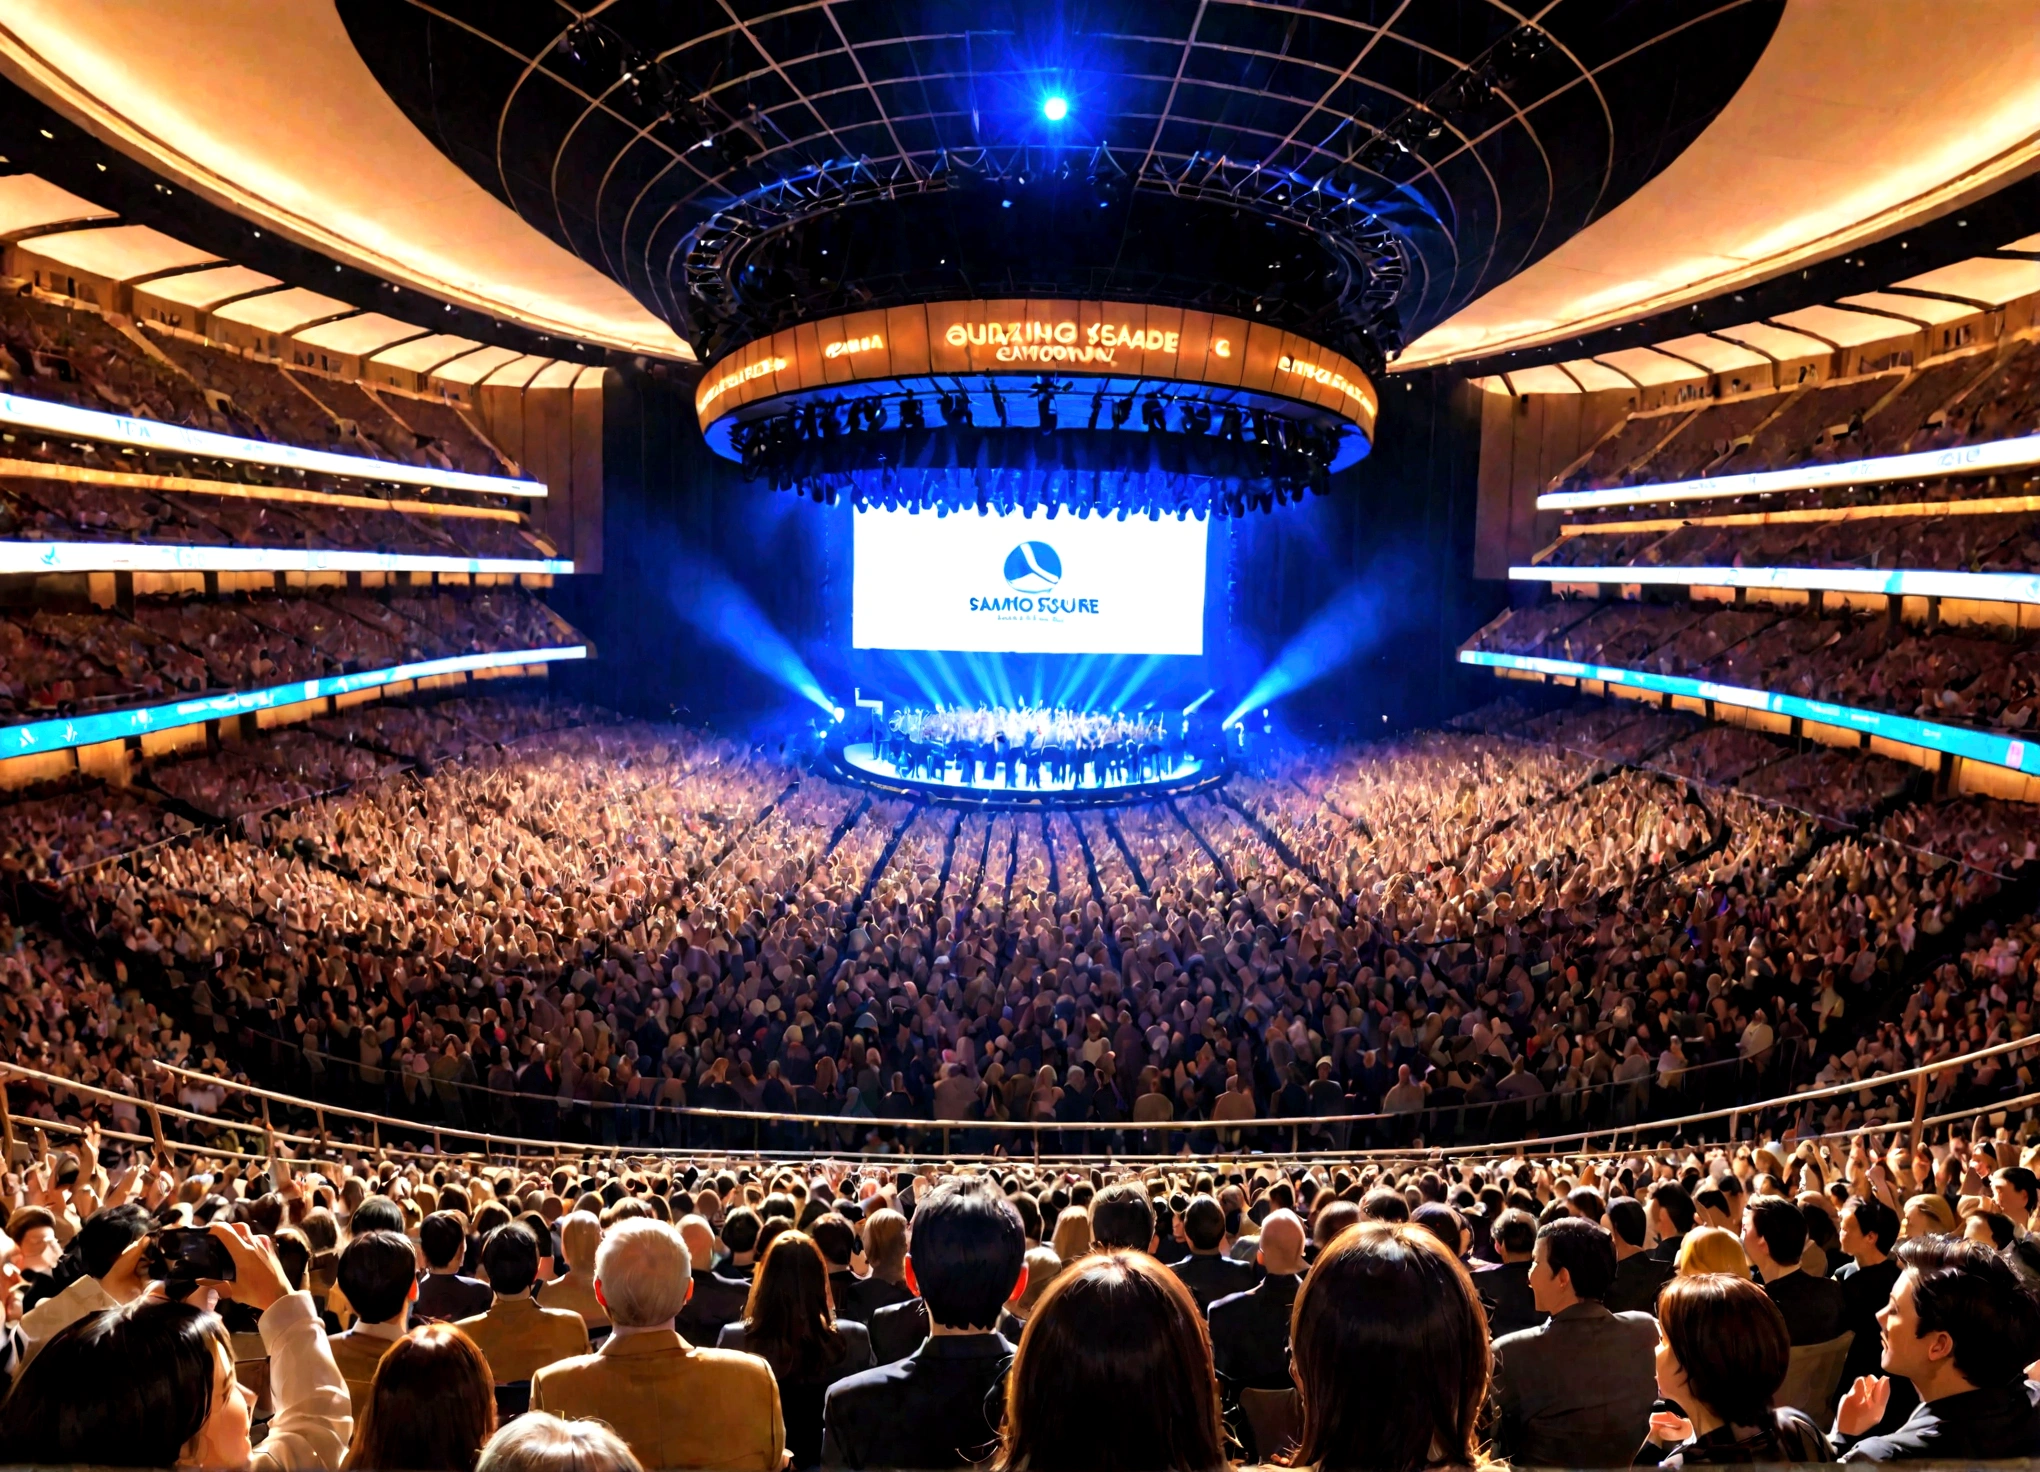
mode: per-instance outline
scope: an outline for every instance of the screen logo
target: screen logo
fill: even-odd
[[[1032,594],[1047,592],[1060,584],[1063,571],[1059,556],[1053,547],[1044,542],[1030,541],[1020,543],[1006,557],[1003,569],[1004,578],[1016,592]]]

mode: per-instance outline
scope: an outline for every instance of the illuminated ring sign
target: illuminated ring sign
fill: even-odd
[[[967,375],[1082,375],[1234,389],[1296,401],[1345,420],[1372,442],[1378,403],[1377,390],[1362,370],[1348,359],[1293,333],[1228,316],[1178,308],[1107,302],[1002,299],[930,303],[853,313],[796,326],[743,346],[710,367],[696,391],[696,409],[703,429],[744,406],[789,394],[862,383]]]

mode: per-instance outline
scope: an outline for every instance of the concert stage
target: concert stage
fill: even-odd
[[[1185,755],[1163,775],[1135,780],[1114,776],[1099,781],[1094,767],[1088,766],[1071,782],[1052,778],[1022,786],[1009,785],[1010,772],[1003,767],[967,777],[960,763],[951,762],[940,776],[906,775],[879,754],[871,742],[850,742],[830,746],[828,755],[845,780],[894,796],[908,796],[934,802],[983,807],[1034,809],[1133,805],[1217,787],[1230,771],[1222,756]]]

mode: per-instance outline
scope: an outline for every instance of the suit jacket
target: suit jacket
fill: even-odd
[[[588,1353],[590,1343],[586,1324],[576,1312],[543,1308],[527,1295],[499,1295],[489,1312],[457,1321],[457,1327],[469,1335],[487,1360],[497,1385],[529,1381],[537,1370],[560,1360]]]
[[[2024,1459],[2040,1456],[2040,1385],[2022,1380],[2012,1385],[1970,1391],[1920,1404],[1895,1433],[1851,1439],[1835,1436],[1843,1462],[1930,1460],[1939,1463]]]
[[[536,1299],[543,1307],[571,1311],[580,1315],[589,1330],[606,1329],[609,1323],[608,1316],[595,1297],[592,1280],[577,1282],[565,1275],[560,1278],[541,1284]]]
[[[841,1356],[814,1376],[798,1378],[775,1376],[780,1389],[786,1446],[796,1468],[812,1468],[820,1463],[824,1401],[829,1390],[836,1382],[874,1367],[874,1362],[866,1325],[838,1318],[836,1327],[843,1340]],[[717,1347],[723,1350],[744,1351],[747,1325],[741,1321],[724,1326]]]
[[[1289,1366],[1289,1324],[1301,1277],[1296,1275],[1266,1275],[1256,1287],[1212,1302],[1208,1316],[1215,1368],[1231,1388],[1284,1389],[1292,1385]]]
[[[1846,1327],[1846,1301],[1841,1285],[1797,1271],[1761,1284],[1785,1317],[1792,1346],[1821,1343],[1838,1337]]]
[[[1003,1410],[1005,1380],[1015,1346],[998,1334],[929,1336],[910,1356],[837,1382],[826,1395],[821,1463],[824,1468],[868,1468],[959,1469],[984,1460],[996,1443]]]
[[[1231,1261],[1218,1252],[1207,1254],[1193,1254],[1168,1265],[1190,1291],[1201,1311],[1207,1311],[1215,1301],[1253,1288],[1261,1271],[1257,1266]]]
[[[456,1321],[487,1312],[495,1299],[489,1284],[459,1274],[427,1273],[419,1279],[417,1298],[412,1306],[411,1323],[416,1324],[441,1321]]]
[[[696,1268],[692,1274],[692,1293],[677,1320],[677,1330],[692,1343],[713,1345],[725,1325],[745,1316],[750,1283],[725,1277],[711,1270]]]
[[[836,1290],[836,1312],[840,1318],[849,1318],[868,1325],[871,1319],[879,1310],[910,1299],[915,1296],[903,1285],[873,1276],[861,1279],[852,1278]]]
[[[1488,1313],[1491,1337],[1497,1338],[1542,1324],[1546,1316],[1536,1309],[1528,1281],[1530,1262],[1526,1260],[1518,1263],[1502,1263],[1473,1272],[1472,1280]]]
[[[924,1301],[917,1297],[877,1310],[867,1325],[876,1365],[885,1365],[905,1358],[914,1353],[929,1336],[929,1317]]]
[[[1636,1252],[1618,1264],[1614,1282],[1602,1301],[1611,1312],[1640,1312],[1654,1315],[1658,1292],[1675,1271],[1674,1264],[1645,1252]]]
[[[395,1337],[375,1333],[370,1327],[359,1323],[347,1332],[329,1337],[328,1342],[334,1361],[345,1380],[357,1421],[364,1414],[368,1404],[375,1373],[383,1357],[401,1334]]]
[[[1668,1263],[1676,1263],[1677,1256],[1683,1244],[1685,1233],[1680,1233],[1662,1240],[1651,1250],[1651,1256]]]
[[[1650,1314],[1611,1311],[1602,1302],[1582,1301],[1550,1317],[1543,1325],[1504,1336],[1495,1342],[1496,1453],[1519,1465],[1542,1467],[1624,1467],[1647,1435],[1652,1405],[1657,1395],[1653,1360],[1659,1332]]]
[[[714,1349],[698,1349],[673,1330],[613,1334],[600,1351],[563,1360],[538,1371],[532,1378],[530,1409],[568,1417],[600,1419],[612,1426],[646,1468],[714,1468],[734,1472],[779,1472],[786,1446],[777,1385],[768,1364],[755,1356]]]

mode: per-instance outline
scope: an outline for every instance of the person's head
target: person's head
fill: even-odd
[[[641,1465],[626,1443],[604,1423],[594,1420],[564,1420],[547,1412],[535,1411],[516,1417],[496,1432],[485,1446],[475,1472],[643,1472]]]
[[[840,1355],[841,1337],[836,1328],[828,1281],[828,1265],[810,1236],[791,1228],[775,1235],[765,1250],[753,1280],[745,1311],[745,1351],[767,1359],[781,1378],[800,1378],[815,1372]]]
[[[903,1281],[909,1236],[907,1218],[900,1212],[889,1207],[879,1209],[867,1217],[863,1224],[866,1257],[874,1277],[895,1283]]]
[[[179,1463],[208,1468],[243,1468],[250,1462],[253,1397],[238,1386],[230,1341],[220,1318],[183,1303],[144,1298],[129,1305],[91,1313],[54,1335],[22,1372],[0,1409],[0,1454],[13,1463],[167,1468]]]
[[[1784,1196],[1764,1194],[1750,1198],[1745,1208],[1741,1240],[1746,1252],[1765,1274],[1766,1282],[1782,1273],[1797,1269],[1807,1241],[1807,1226],[1801,1208]]]
[[[74,1235],[68,1251],[75,1255],[85,1276],[97,1279],[106,1277],[123,1254],[137,1239],[148,1235],[154,1224],[149,1212],[139,1204],[126,1204],[93,1212]]]
[[[1064,1209],[1058,1216],[1052,1238],[1052,1244],[1063,1262],[1068,1265],[1092,1250],[1094,1238],[1090,1216],[1085,1208],[1072,1206]]]
[[[695,1272],[711,1272],[716,1250],[714,1229],[706,1218],[696,1213],[688,1213],[682,1216],[677,1228],[689,1253],[691,1270]]]
[[[735,1261],[748,1262],[757,1248],[763,1225],[761,1215],[747,1206],[739,1206],[725,1213],[722,1228],[722,1240]]]
[[[1772,1401],[1783,1381],[1790,1361],[1790,1337],[1782,1313],[1762,1288],[1737,1275],[1707,1273],[1672,1278],[1661,1290],[1657,1306],[1660,1334],[1655,1366],[1659,1393],[1693,1412],[1699,1406],[1724,1423],[1747,1426],[1766,1424]]]
[[[1945,1196],[1929,1193],[1916,1195],[1908,1199],[1904,1209],[1901,1236],[1907,1240],[1916,1240],[1941,1235],[1953,1235],[1957,1229],[1956,1214]]]
[[[1512,1208],[1501,1212],[1495,1220],[1492,1230],[1492,1241],[1503,1262],[1519,1262],[1529,1260],[1533,1254],[1538,1228],[1537,1220],[1527,1212]]]
[[[1042,1295],[1062,1270],[1062,1265],[1052,1248],[1036,1246],[1027,1250],[1023,1260],[1026,1277],[1026,1286],[1017,1297],[1010,1301],[1010,1310],[1023,1319],[1029,1316]]]
[[[1898,1240],[1900,1225],[1897,1213],[1882,1201],[1872,1197],[1852,1196],[1841,1209],[1838,1232],[1841,1249],[1857,1260],[1879,1260],[1890,1252]]]
[[[1123,1469],[1168,1469],[1172,1472],[1210,1472],[1227,1464],[1216,1380],[1206,1327],[1188,1291],[1174,1273],[1140,1252],[1095,1253],[1063,1272],[1043,1295],[1030,1316],[1009,1375],[1006,1412],[1000,1450],[993,1464],[997,1472],[1118,1472]]]
[[[1950,1370],[1971,1388],[1996,1388],[2016,1383],[2040,1352],[2040,1309],[2032,1293],[2000,1255],[1982,1244],[1936,1235],[1900,1242],[1894,1255],[1902,1269],[1879,1319],[1884,1338],[1883,1368],[1912,1380],[1925,1399],[1961,1388],[1950,1384]]]
[[[920,1203],[913,1219],[906,1265],[911,1288],[925,1301],[932,1322],[948,1329],[991,1331],[1004,1304],[1025,1289],[1026,1239],[1020,1217],[994,1183],[985,1178],[971,1177],[940,1182]]]
[[[834,1212],[825,1211],[815,1217],[807,1229],[832,1271],[849,1270],[860,1249],[855,1230],[847,1219]]]
[[[2040,1203],[2040,1178],[2029,1168],[2022,1166],[2010,1166],[1993,1173],[1990,1179],[1992,1197],[1999,1210],[2018,1223],[2026,1222]]]
[[[1334,1472],[1363,1468],[1410,1472],[1435,1464],[1475,1465],[1478,1422],[1488,1392],[1491,1354],[1486,1315],[1465,1267],[1430,1233],[1402,1224],[1365,1223],[1344,1233],[1319,1256],[1296,1299],[1291,1326],[1292,1371],[1301,1400],[1302,1432],[1295,1463]]]
[[[1692,1230],[1698,1216],[1692,1194],[1678,1181],[1665,1180],[1656,1183],[1650,1189],[1648,1195],[1651,1216],[1660,1239],[1674,1238]]]
[[[1155,1244],[1155,1213],[1146,1189],[1137,1182],[1122,1182],[1106,1187],[1095,1196],[1090,1209],[1093,1240],[1098,1248],[1148,1252]]]
[[[1214,1198],[1208,1194],[1200,1194],[1190,1200],[1182,1216],[1184,1237],[1191,1250],[1201,1253],[1209,1253],[1218,1251],[1224,1239],[1225,1213]]]
[[[1407,1200],[1400,1191],[1384,1187],[1378,1187],[1364,1194],[1359,1205],[1362,1218],[1369,1221],[1404,1222],[1409,1220],[1410,1212]]]
[[[1969,1213],[1963,1220],[1962,1238],[1999,1250],[2009,1248],[2016,1240],[2017,1229],[2011,1218],[2000,1212],[1986,1208],[1979,1208]]]
[[[1617,1264],[1610,1232],[1598,1224],[1578,1216],[1569,1216],[1545,1224],[1537,1230],[1529,1282],[1536,1307],[1542,1312],[1557,1313],[1582,1300],[1600,1302],[1614,1282]]]
[[[16,1264],[24,1271],[48,1272],[62,1255],[62,1245],[58,1237],[56,1217],[45,1206],[25,1206],[11,1213],[6,1225],[6,1232],[17,1244]]]
[[[491,1368],[471,1339],[451,1323],[421,1325],[390,1346],[378,1366],[365,1404],[355,1407],[356,1423],[347,1465],[387,1472],[472,1472],[483,1446],[497,1429]]]
[[[677,1317],[691,1292],[691,1255],[681,1230],[650,1217],[631,1217],[618,1222],[604,1233],[594,1257],[595,1292],[612,1324],[620,1329],[657,1328]]]
[[[365,1323],[383,1324],[401,1319],[416,1290],[416,1252],[409,1240],[398,1233],[374,1231],[354,1237],[340,1253],[335,1280],[348,1303]]]
[[[387,1196],[375,1195],[367,1198],[355,1209],[350,1218],[349,1229],[352,1234],[358,1235],[371,1231],[385,1230],[401,1233],[405,1230],[404,1212],[397,1202]]]
[[[1685,1234],[1676,1258],[1676,1275],[1681,1276],[1720,1274],[1750,1278],[1750,1268],[1748,1258],[1737,1235],[1723,1228],[1699,1227]]]
[[[592,1212],[577,1210],[563,1216],[557,1224],[565,1270],[585,1274],[592,1271],[604,1231],[600,1218]]]
[[[1643,1249],[1647,1238],[1647,1215],[1643,1203],[1631,1197],[1619,1197],[1607,1203],[1606,1222],[1618,1251]]]
[[[484,1240],[481,1251],[481,1262],[494,1292],[499,1296],[512,1297],[526,1293],[537,1278],[540,1258],[539,1242],[528,1226],[514,1221],[493,1229]]]
[[[1302,1221],[1293,1211],[1279,1209],[1269,1213],[1262,1223],[1256,1253],[1256,1260],[1268,1275],[1278,1277],[1300,1273],[1305,1267],[1306,1233]]]
[[[465,1219],[455,1211],[443,1210],[433,1212],[424,1218],[419,1228],[419,1245],[429,1268],[442,1271],[458,1267],[464,1255],[467,1237]]]

